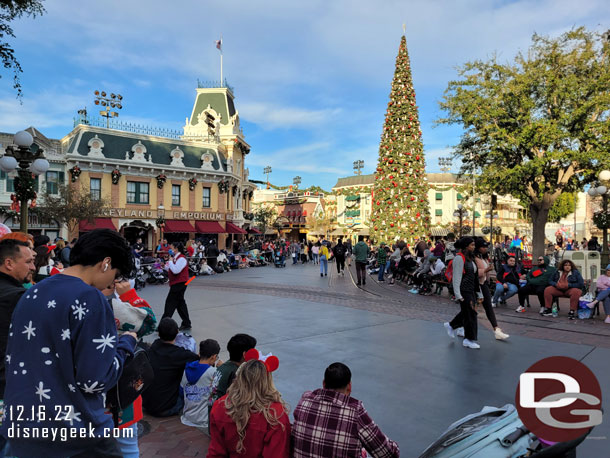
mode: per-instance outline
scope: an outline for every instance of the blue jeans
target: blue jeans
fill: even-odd
[[[118,443],[124,458],[139,458],[138,435],[137,436],[138,427],[137,422],[129,427],[121,429],[120,437],[116,439]],[[127,433],[123,432],[129,430],[133,430],[133,436],[128,438]]]
[[[327,275],[328,267],[328,263],[327,259],[325,255],[322,255],[320,258],[320,273],[326,275]]]
[[[384,272],[386,267],[386,263],[384,263],[379,266],[379,270],[378,281],[383,281],[384,279]]]
[[[496,288],[493,299],[493,303],[498,303],[500,299],[504,301],[516,294],[518,290],[517,286],[511,283],[507,283],[508,287],[508,291],[504,292],[504,287],[502,283],[497,283]]]
[[[319,254],[317,253],[313,253],[313,260],[315,264],[318,264],[319,262]]]
[[[603,302],[604,310],[606,314],[606,315],[610,315],[610,289],[606,289],[606,290],[599,291],[597,295],[596,300]]]

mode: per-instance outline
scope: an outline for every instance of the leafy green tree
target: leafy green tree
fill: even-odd
[[[269,227],[271,226],[277,215],[277,210],[273,204],[270,205],[260,204],[253,210],[254,220],[257,224],[263,234],[264,235]]]
[[[22,89],[19,77],[23,70],[15,55],[13,47],[6,41],[8,37],[16,38],[10,23],[15,20],[24,16],[35,17],[44,13],[45,11],[41,0],[2,0],[0,3],[0,58],[2,65],[5,69],[12,69],[13,73],[13,87],[17,92],[17,96],[21,97],[22,93]]]
[[[563,218],[575,211],[578,200],[577,193],[562,193],[553,204],[549,212],[548,221],[550,222],[557,223]]]
[[[517,197],[529,207],[533,225],[533,246],[535,257],[544,251],[545,227],[552,205],[564,193],[573,193],[596,179],[596,174],[609,162],[610,142],[610,35],[599,34],[579,28],[565,33],[556,39],[534,35],[528,53],[519,53],[512,63],[501,64],[495,57],[488,61],[469,62],[459,69],[459,79],[450,82],[440,105],[448,114],[437,121],[441,124],[461,124],[465,131],[454,153],[462,159],[462,171],[480,170],[478,181],[490,191],[500,194],[510,194]]]

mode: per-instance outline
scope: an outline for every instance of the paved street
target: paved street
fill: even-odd
[[[604,388],[610,385],[610,369],[607,363],[610,353],[610,327],[599,320],[567,321],[567,303],[562,301],[562,317],[555,319],[539,317],[537,301],[533,296],[531,312],[516,315],[512,301],[506,309],[497,309],[499,325],[512,337],[506,342],[495,341],[483,312],[479,314],[479,340],[482,348],[478,351],[462,348],[460,341],[448,338],[441,323],[457,313],[457,306],[449,301],[447,295],[423,297],[410,294],[404,287],[380,284],[370,277],[365,290],[357,289],[350,273],[337,277],[335,264],[329,265],[329,277],[320,277],[317,265],[289,265],[284,269],[269,267],[252,268],[209,277],[197,277],[188,288],[186,296],[194,325],[193,334],[197,341],[207,338],[217,339],[223,349],[220,359],[227,360],[226,343],[235,332],[246,332],[258,338],[258,349],[276,354],[280,360],[280,368],[274,375],[275,384],[293,409],[303,391],[320,387],[325,367],[336,360],[346,363],[353,371],[353,396],[361,400],[383,431],[400,444],[402,456],[415,457],[432,442],[454,421],[485,406],[513,403],[518,377],[531,364],[547,356],[564,355],[581,360],[593,370]],[[160,420],[145,418],[153,430],[141,439],[142,456],[204,456],[208,439],[202,434],[181,425],[178,419]],[[606,456],[610,429],[606,421],[579,450],[581,457]],[[161,316],[167,286],[148,286],[141,293]]]

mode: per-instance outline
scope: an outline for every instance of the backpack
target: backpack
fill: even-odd
[[[451,259],[449,262],[445,271],[445,276],[448,282],[451,283],[453,279],[453,263],[454,259]],[[463,261],[466,262],[465,260],[465,256],[461,253],[457,253],[456,257],[457,256],[458,256],[462,257]],[[464,273],[465,272],[465,268],[464,267],[463,272]]]
[[[345,249],[344,245],[337,245],[334,250],[335,254],[335,256],[337,256],[341,257],[345,255]]]

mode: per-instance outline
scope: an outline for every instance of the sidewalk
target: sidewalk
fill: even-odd
[[[157,418],[145,415],[143,420],[140,422],[144,427],[144,433],[139,439],[140,456],[145,457],[168,458],[191,457],[205,457],[207,453],[209,443],[209,439],[206,435],[195,428],[183,425],[180,420],[180,416],[176,416],[165,418]]]

